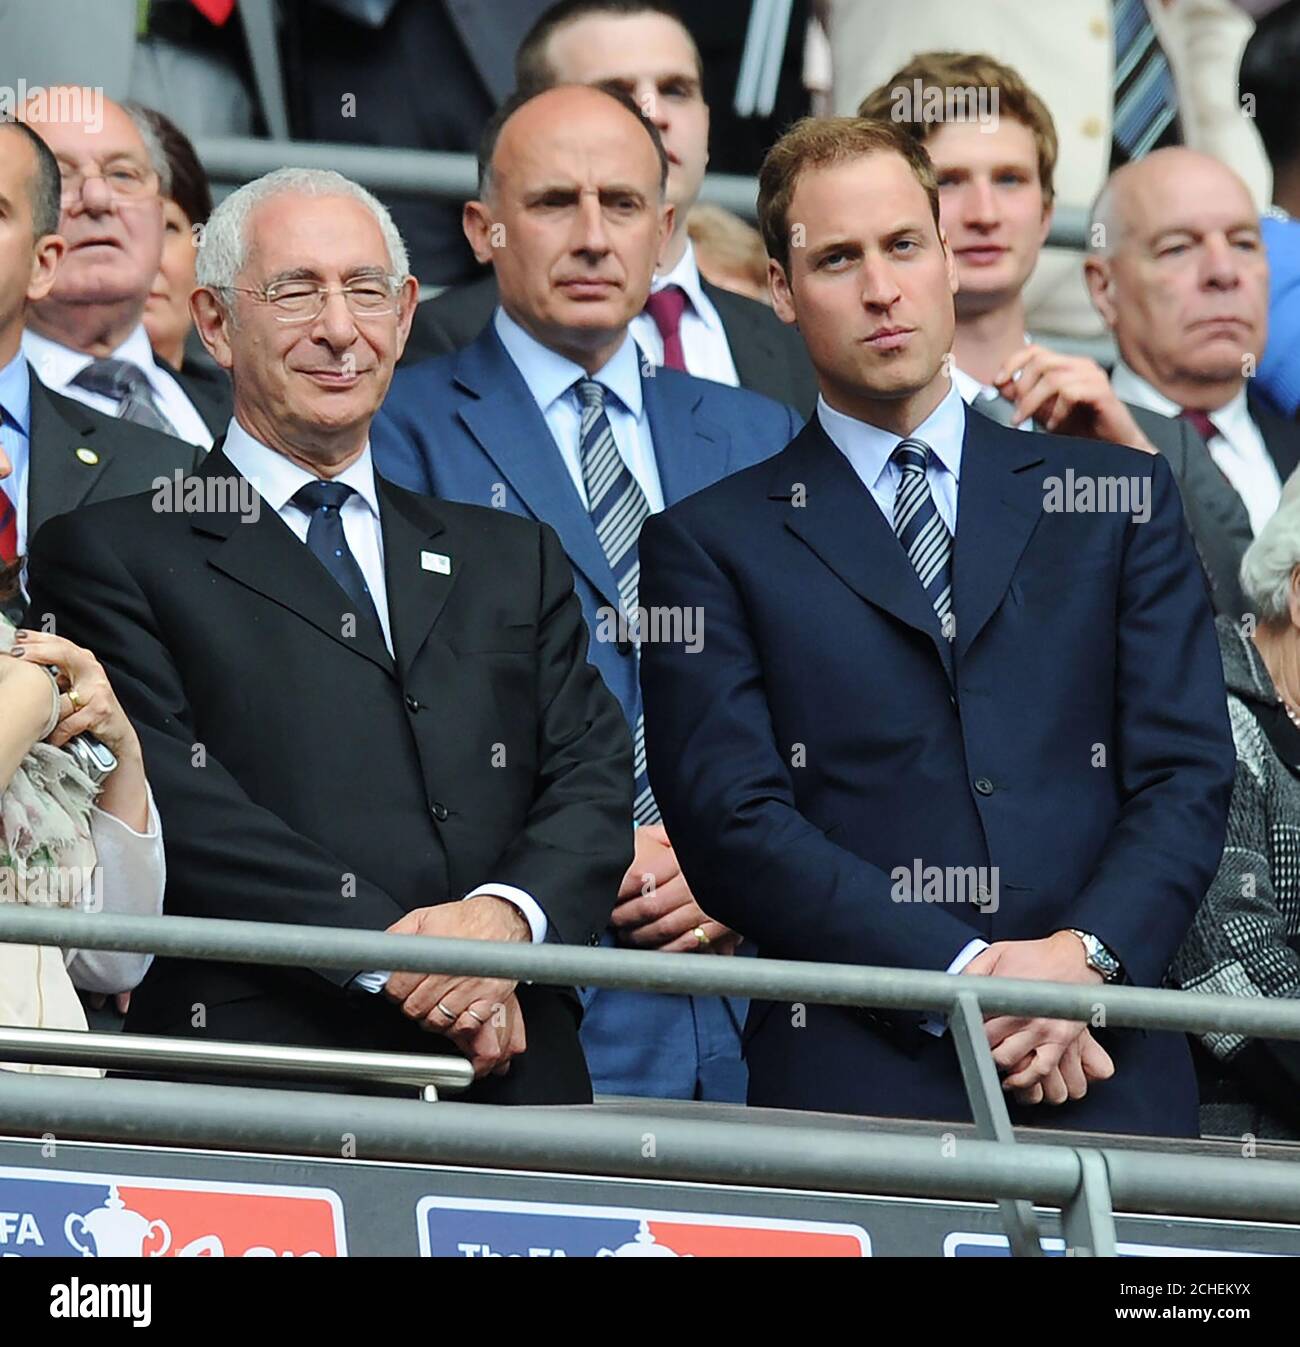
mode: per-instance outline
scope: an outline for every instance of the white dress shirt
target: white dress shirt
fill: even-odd
[[[969,406],[978,406],[979,402],[994,401],[1003,396],[994,385],[984,383],[960,368],[953,362],[950,366],[952,381],[956,386],[964,402]],[[1026,431],[1033,431],[1037,428],[1032,418],[1028,418],[1013,428]],[[1027,332],[1024,336],[1024,345],[1032,344],[1032,338]]]
[[[684,255],[670,272],[654,277],[650,292],[655,293],[671,285],[680,286],[688,300],[679,323],[685,365],[688,374],[739,387],[739,380],[725,329],[714,305],[704,292],[692,244],[688,238]],[[631,321],[630,330],[639,347],[656,366],[664,363],[664,343],[658,327],[648,313],[643,311]]]
[[[902,472],[891,456],[902,440],[896,434],[846,415],[830,407],[820,396],[816,412],[824,431],[853,467],[892,529],[894,503]],[[938,512],[955,539],[962,449],[966,416],[965,404],[955,379],[938,407],[908,436],[925,442],[933,452],[925,471]],[[968,942],[949,963],[946,971],[957,975],[989,943],[976,937]],[[933,1012],[922,1021],[921,1028],[937,1036],[946,1032],[946,1017]]]
[[[206,449],[212,448],[213,437],[197,410],[173,375],[157,363],[142,322],[109,357],[135,365],[147,378],[159,409],[173,425],[181,439]],[[87,390],[72,382],[93,361],[95,357],[56,342],[27,328],[22,335],[22,349],[41,381],[56,392],[112,416],[118,415],[118,405],[113,399]]]
[[[1210,455],[1246,506],[1253,533],[1257,536],[1280,505],[1282,485],[1261,433],[1248,410],[1245,384],[1223,408],[1208,414],[1217,433],[1207,442]],[[1168,417],[1178,417],[1181,408],[1120,360],[1116,364],[1111,376],[1112,389],[1121,400],[1147,408]]]
[[[550,429],[557,448],[585,511],[588,505],[581,464],[581,404],[573,384],[589,377],[581,366],[543,345],[499,307],[494,317],[495,330],[528,387]],[[614,395],[605,399],[605,409],[618,452],[644,494],[652,514],[664,509],[663,495],[641,382],[641,356],[631,336],[627,336],[613,356],[591,377]]]
[[[393,649],[385,574],[382,526],[370,447],[367,443],[361,455],[334,479],[354,489],[340,510],[344,536],[370,591],[390,655]],[[311,516],[291,501],[300,487],[319,479],[305,468],[256,440],[232,417],[222,450],[236,469],[254,486],[260,496],[305,545]],[[487,883],[477,887],[465,897],[493,895],[513,903],[527,919],[534,943],[546,940],[548,917],[531,894],[510,885]],[[375,971],[358,975],[353,982],[366,990],[380,992],[391,973]]]

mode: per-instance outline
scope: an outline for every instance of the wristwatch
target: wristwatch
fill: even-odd
[[[1069,928],[1072,934],[1079,938],[1084,947],[1086,961],[1090,967],[1099,973],[1106,982],[1116,981],[1121,975],[1122,967],[1119,961],[1104,943],[1094,935],[1088,932],[1074,928]]]

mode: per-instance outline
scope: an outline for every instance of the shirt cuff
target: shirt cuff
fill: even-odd
[[[466,896],[467,899],[479,896],[496,896],[509,902],[518,909],[528,922],[533,943],[545,943],[549,927],[547,916],[535,899],[525,891],[510,885],[489,883],[480,886]]]
[[[959,974],[983,950],[989,947],[989,942],[977,937],[968,942],[953,960],[945,971],[950,974]],[[947,1031],[947,1015],[940,1012],[932,1011],[925,1016],[919,1027],[924,1031],[940,1038]]]
[[[517,908],[528,922],[533,943],[545,943],[548,927],[548,919],[536,900],[526,892],[513,886],[500,884],[485,884],[465,897],[496,896],[509,902]],[[384,971],[374,971],[357,974],[348,985],[358,989],[374,993],[382,991],[392,973]]]

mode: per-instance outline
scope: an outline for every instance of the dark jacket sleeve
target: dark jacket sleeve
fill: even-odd
[[[533,895],[547,915],[552,938],[565,943],[590,943],[607,925],[622,878],[633,857],[633,781],[631,739],[621,708],[587,658],[588,631],[574,587],[572,570],[553,528],[544,524],[540,530],[539,644],[537,693],[539,762],[536,793],[523,828],[492,869],[491,882],[513,885]]]
[[[1108,746],[1121,797],[1121,811],[1092,876],[1070,909],[1069,925],[1091,932],[1111,948],[1134,983],[1156,987],[1186,933],[1220,862],[1235,764],[1221,660],[1199,563],[1184,523],[1177,490],[1169,465],[1158,455],[1151,459],[1149,519],[1127,521],[1113,632],[1117,697],[1115,742]]]
[[[772,958],[945,970],[976,933],[937,904],[899,906],[892,898],[888,874],[838,845],[798,810],[789,762],[776,741],[764,690],[764,669],[751,632],[745,601],[723,559],[715,558],[671,510],[647,519],[640,536],[641,602],[646,608],[673,612],[696,608],[704,615],[703,640],[693,653],[686,645],[655,641],[642,646],[641,672],[650,781],[684,872],[711,916],[743,934]]]
[[[371,425],[370,436],[373,460],[376,471],[386,479],[407,489],[425,494],[434,494],[428,445],[417,424],[418,418],[411,414],[412,393],[404,388],[394,396],[393,390]]]
[[[58,516],[38,531],[31,548],[29,626],[48,628],[90,650],[101,662],[122,705],[138,732],[163,831],[168,878],[165,910],[171,914],[384,930],[403,914],[404,908],[381,889],[356,875],[354,895],[342,896],[348,867],[315,842],[295,832],[275,814],[253,802],[226,769],[205,752],[179,676],[146,595],[101,529],[98,509]],[[359,970],[315,969],[327,981],[343,987]]]

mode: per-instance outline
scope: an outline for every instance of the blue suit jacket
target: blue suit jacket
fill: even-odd
[[[721,483],[648,521],[641,534],[641,601],[704,606],[707,637],[697,655],[663,643],[643,649],[642,672],[650,779],[688,879],[716,917],[756,940],[759,956],[943,970],[971,938],[1026,941],[1070,926],[1093,932],[1114,951],[1135,984],[1157,986],[1219,864],[1234,767],[1223,679],[1204,583],[1165,459],[1110,445],[1023,433],[968,415],[962,456],[953,565],[955,640],[947,641],[891,526],[815,418],[779,457]],[[959,1120],[970,1118],[952,1040],[921,1033],[917,1016],[808,1005],[805,1025],[787,1004],[753,1003],[745,1035],[752,1104]],[[1198,1094],[1184,1036],[1096,1030],[1116,1063],[1116,1076],[1063,1107],[1012,1108],[1013,1121],[1103,1130],[1196,1135]],[[997,868],[999,907],[895,901],[894,869],[923,865]],[[1151,517],[1045,510],[1050,477],[1065,483],[1067,470],[1147,482]]]
[[[618,589],[587,513],[524,379],[490,326],[463,351],[398,370],[381,413],[372,426],[371,441],[377,471],[400,485],[451,500],[494,506],[548,523],[555,529],[574,569],[576,589],[592,634],[589,656],[619,700],[631,726],[641,710],[636,658],[631,646],[597,639],[600,609],[618,609]],[[584,989],[583,1040],[597,1092],[743,1101],[745,1086],[738,1041],[745,1001],[672,997],[651,993]],[[642,387],[665,504],[675,503],[731,473],[764,460],[784,447],[803,424],[793,409],[757,394],[660,368]]]

